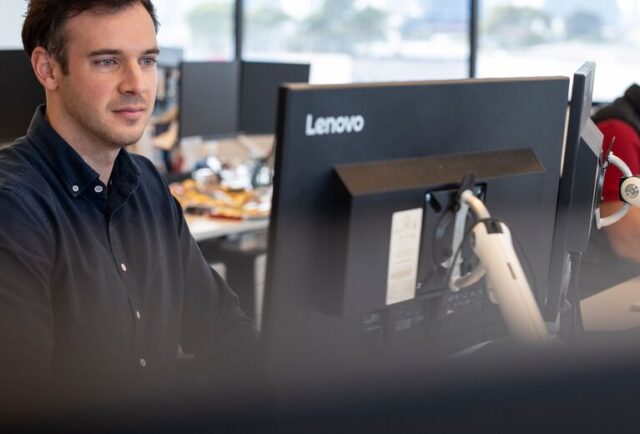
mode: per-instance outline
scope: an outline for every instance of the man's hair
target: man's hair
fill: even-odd
[[[66,22],[73,17],[90,10],[100,13],[114,13],[124,8],[139,4],[143,5],[151,17],[156,31],[159,25],[154,7],[151,0],[29,0],[28,7],[22,31],[22,39],[25,52],[30,56],[36,47],[42,46],[52,55],[61,66],[63,73],[68,73],[68,62],[66,50],[68,38],[65,29]]]

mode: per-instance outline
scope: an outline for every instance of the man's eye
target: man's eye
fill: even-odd
[[[100,66],[106,67],[110,67],[115,65],[116,63],[114,59],[102,59],[97,61],[96,60],[96,64]]]
[[[156,64],[156,59],[151,57],[147,58],[143,58],[141,62],[143,65],[148,66],[152,66]]]

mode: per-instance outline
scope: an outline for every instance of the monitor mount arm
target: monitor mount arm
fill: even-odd
[[[625,216],[631,206],[640,208],[640,176],[634,176],[626,163],[611,152],[608,152],[605,164],[609,163],[612,164],[622,172],[623,176],[620,183],[619,194],[623,203],[622,207],[612,214],[604,218],[600,217],[600,211],[598,207],[595,212],[595,222],[598,229],[611,225],[617,222]]]
[[[547,342],[550,338],[540,311],[512,243],[511,234],[506,224],[491,217],[483,202],[473,194],[473,176],[466,176],[458,195],[459,206],[457,212],[466,213],[470,210],[475,216],[477,221],[471,231],[473,236],[473,249],[480,262],[468,275],[460,276],[453,273],[449,282],[450,289],[455,291],[473,284],[486,276],[490,300],[499,305],[501,313],[512,336],[517,342],[527,344]],[[454,253],[460,248],[459,244],[453,246]],[[466,221],[466,216],[456,221]],[[456,260],[453,267],[459,268]],[[460,237],[453,237],[461,243]]]

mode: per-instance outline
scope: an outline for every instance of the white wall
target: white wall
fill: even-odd
[[[21,30],[24,19],[24,15],[26,11],[27,1],[25,0],[0,0],[0,48],[22,48],[21,35]]]

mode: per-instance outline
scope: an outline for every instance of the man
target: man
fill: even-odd
[[[251,321],[238,309],[236,296],[207,264],[187,228],[180,207],[171,196],[166,183],[150,162],[123,149],[139,140],[153,110],[156,89],[157,21],[151,0],[30,0],[23,29],[23,42],[36,75],[46,92],[46,106],[38,107],[26,136],[0,154],[0,384],[27,388],[53,386],[55,391],[66,390],[101,393],[166,388],[175,384],[178,346],[195,356],[213,374],[228,375],[223,370],[250,356],[258,336]]]
[[[584,297],[640,274],[640,209],[632,207],[620,221],[599,231],[592,232],[589,249],[583,260],[580,287]],[[623,160],[629,167],[633,174],[640,174],[640,86],[632,84],[623,95],[610,104],[601,108],[592,118],[604,135],[603,145],[606,150],[613,143],[612,152]],[[619,195],[619,184],[622,173],[614,165],[609,165],[606,171],[602,194],[601,215],[606,216],[612,214],[622,206]]]

